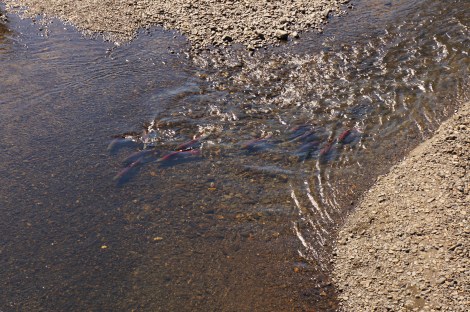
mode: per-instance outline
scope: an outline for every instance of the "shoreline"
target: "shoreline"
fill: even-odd
[[[425,141],[414,149],[404,161],[392,167],[389,173],[379,178],[377,182],[363,197],[355,211],[347,218],[346,223],[339,232],[334,261],[333,279],[338,286],[340,303],[346,311],[465,311],[470,305],[468,289],[470,282],[470,230],[469,226],[470,206],[469,170],[470,166],[470,102],[466,102],[449,120],[442,124],[433,137]]]
[[[80,30],[88,34],[98,33],[103,34],[105,39],[118,42],[130,40],[135,37],[137,30],[154,26],[162,26],[168,30],[176,30],[187,37],[192,44],[192,48],[197,50],[214,46],[223,46],[239,43],[252,50],[270,45],[278,45],[280,42],[298,38],[301,32],[312,29],[320,32],[330,14],[340,15],[344,13],[341,9],[350,0],[281,0],[271,1],[261,0],[240,2],[227,0],[216,3],[205,0],[165,0],[161,1],[141,0],[123,2],[115,0],[101,1],[77,1],[71,0],[59,1],[25,0],[6,0],[7,10],[19,14],[24,17],[34,18],[42,13],[45,17],[56,17],[74,25]]]

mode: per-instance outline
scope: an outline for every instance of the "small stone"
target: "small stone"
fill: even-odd
[[[224,42],[232,42],[233,40],[233,38],[229,35],[224,35],[222,39]]]
[[[443,284],[446,280],[446,278],[444,277],[439,278],[436,282],[438,284]]]
[[[407,302],[406,300],[405,307],[405,308],[410,309],[414,308],[415,305],[414,302],[415,301],[409,300]]]
[[[289,33],[283,30],[277,29],[279,30],[276,30],[275,34],[276,38],[278,38],[280,40],[287,40],[289,35]]]

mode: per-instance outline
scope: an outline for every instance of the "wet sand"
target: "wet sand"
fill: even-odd
[[[40,13],[50,17],[56,17],[69,22],[86,32],[97,33],[104,33],[109,39],[118,41],[131,39],[139,28],[160,25],[168,29],[176,29],[189,38],[195,49],[211,45],[224,45],[234,43],[241,43],[251,49],[298,37],[301,32],[310,29],[321,30],[329,14],[341,14],[341,5],[350,0],[296,0],[288,1],[284,0],[268,1],[264,0],[250,1],[240,1],[176,0],[153,1],[149,0],[123,1],[112,0],[102,1],[87,0],[83,1],[66,0],[61,1],[27,0],[6,0],[9,11],[21,11],[26,17],[33,17]]]
[[[389,174],[380,178],[376,184],[365,196],[357,209],[350,217],[339,235],[335,261],[334,278],[341,294],[340,298],[345,311],[468,311],[469,306],[470,264],[469,216],[470,212],[470,102],[464,105],[453,117],[442,125],[433,137],[420,145],[401,163],[393,168]]]

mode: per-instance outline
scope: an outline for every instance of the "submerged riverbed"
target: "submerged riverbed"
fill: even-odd
[[[225,52],[211,51],[196,57],[169,51],[184,51],[188,46],[182,37],[156,28],[124,46],[83,38],[71,27],[56,21],[43,27],[10,15],[7,23],[0,25],[0,132],[0,180],[1,287],[0,311],[41,310],[235,311],[334,310],[337,306],[335,290],[329,278],[331,249],[337,229],[363,192],[409,150],[430,135],[468,97],[469,5],[467,1],[399,1],[358,2],[347,17],[332,19],[323,34],[305,34],[301,40],[252,55],[236,48]],[[185,148],[186,154],[166,156]],[[128,160],[141,150],[150,151]],[[125,169],[140,159],[133,168]]]

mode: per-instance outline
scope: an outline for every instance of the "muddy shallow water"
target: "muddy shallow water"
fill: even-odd
[[[250,56],[236,49],[223,55],[214,51],[193,59],[182,53],[170,54],[188,46],[182,38],[158,29],[142,34],[129,45],[116,47],[99,39],[83,38],[71,28],[56,21],[43,27],[10,15],[8,23],[0,24],[0,132],[0,185],[1,280],[0,311],[35,310],[237,311],[334,310],[336,293],[328,278],[329,256],[337,227],[374,179],[424,139],[468,97],[469,4],[465,1],[401,1],[358,2],[345,18],[333,19],[323,34],[305,34],[300,42]],[[188,151],[171,156],[172,151],[183,149]],[[128,157],[144,149],[146,154]]]

